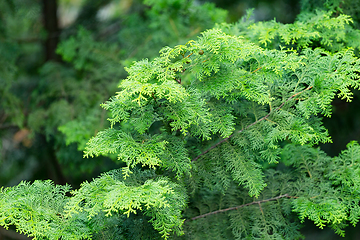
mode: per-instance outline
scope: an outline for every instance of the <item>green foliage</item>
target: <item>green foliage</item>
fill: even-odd
[[[1,189],[1,213],[0,217],[1,221],[1,225],[7,228],[11,225],[15,225],[20,233],[23,233],[36,239],[59,239],[60,237],[64,239],[84,239],[90,237],[91,231],[84,221],[87,219],[80,215],[76,218],[66,218],[64,215],[64,208],[69,199],[66,195],[70,189],[69,185],[63,186],[55,185],[50,181],[36,181],[32,184],[23,182],[14,187]]]
[[[204,29],[212,27],[215,22],[225,22],[226,11],[215,8],[213,4],[196,5],[190,1],[144,1],[145,5],[152,7],[145,10],[146,19],[140,19],[138,14],[129,14],[128,19],[124,21],[124,27],[117,33],[118,37],[109,42],[100,41],[101,36],[96,36],[84,28],[80,26],[76,36],[72,36],[60,43],[57,49],[57,53],[61,54],[64,60],[72,63],[75,69],[81,72],[82,77],[78,82],[79,86],[74,86],[71,90],[80,95],[74,98],[81,100],[81,106],[88,105],[87,112],[80,108],[72,111],[77,113],[76,118],[57,125],[60,131],[66,135],[66,144],[78,143],[79,149],[83,150],[86,142],[90,136],[106,126],[104,112],[100,112],[98,104],[114,94],[119,79],[125,77],[125,73],[119,62],[126,66],[134,59],[139,56],[155,56],[159,49],[166,44],[172,45],[184,39],[189,39]],[[146,115],[148,111],[144,109],[138,114],[142,121],[133,120],[134,126],[140,130],[144,128],[144,123],[151,120],[151,116]],[[87,128],[79,132],[79,128]],[[94,116],[102,114],[100,118]],[[74,84],[73,78],[70,83]]]
[[[318,149],[314,149],[303,146],[299,146],[287,145],[284,157],[285,162],[294,166],[301,170],[302,174],[299,177],[303,179],[304,186],[296,190],[301,192],[298,198],[293,201],[293,211],[298,212],[302,222],[306,218],[313,221],[320,229],[327,225],[335,230],[335,232],[342,236],[346,235],[343,229],[350,222],[354,227],[359,219],[358,203],[355,203],[359,193],[357,189],[356,183],[358,176],[355,169],[351,169],[356,163],[358,155],[354,158],[354,154],[360,150],[359,146],[357,142],[350,142],[347,147],[348,149],[343,151],[338,157],[330,158],[323,152]],[[346,163],[339,159],[348,159],[345,161],[351,161]],[[297,159],[293,156],[302,156]],[[351,176],[346,173],[350,172]]]
[[[222,24],[219,25],[224,31],[235,35],[239,35],[243,36],[249,40],[267,48],[279,48],[283,47],[290,48],[295,48],[299,51],[304,49],[320,47],[332,52],[340,51],[347,47],[351,47],[358,50],[360,46],[357,40],[360,35],[360,30],[351,27],[353,20],[349,15],[341,14],[335,17],[333,11],[316,10],[315,12],[304,11],[299,14],[296,21],[291,24],[284,24],[280,23],[275,20],[271,21],[254,23],[251,19],[252,12],[248,11],[247,15],[234,25]]]
[[[2,28],[0,28],[0,55],[2,56],[0,62],[0,68],[1,76],[0,83],[2,87],[0,89],[0,106],[3,110],[5,115],[9,117],[17,126],[22,126],[24,117],[22,112],[18,109],[21,109],[21,100],[13,93],[10,90],[13,86],[12,80],[16,74],[18,69],[16,66],[16,59],[19,54],[18,49],[19,47],[10,40],[5,37],[9,34]],[[9,11],[10,13],[10,8],[7,4],[1,3],[0,7]],[[13,16],[10,14],[11,18]]]
[[[175,183],[169,182],[166,178],[148,179],[141,184],[138,179],[133,180],[121,181],[122,177],[118,172],[114,171],[103,175],[99,178],[95,179],[90,183],[84,182],[80,189],[72,192],[74,196],[65,207],[66,217],[74,218],[73,216],[83,211],[87,213],[87,218],[91,219],[101,211],[105,212],[105,216],[107,217],[119,212],[129,217],[132,214],[136,214],[138,210],[143,210],[145,214],[151,217],[151,222],[156,230],[166,239],[170,232],[174,231],[179,234],[181,233],[181,226],[183,222],[181,218],[181,211],[185,205],[186,196],[183,189]],[[138,173],[137,179],[145,173]],[[146,174],[151,176],[152,174]]]
[[[105,101],[116,92],[119,80],[127,76],[123,66],[127,66],[134,60],[144,56],[154,57],[165,44],[172,46],[180,42],[189,40],[205,29],[213,27],[214,23],[225,21],[226,11],[217,8],[212,4],[196,4],[191,1],[158,2],[126,1],[104,1],[100,2],[89,0],[78,2],[79,14],[77,19],[49,37],[50,39],[61,38],[56,51],[65,62],[55,61],[44,62],[44,57],[47,35],[43,26],[44,13],[40,2],[25,2],[21,0],[1,1],[0,8],[3,10],[0,15],[0,52],[1,56],[0,79],[0,126],[1,136],[10,136],[23,129],[30,132],[25,150],[27,155],[32,154],[41,166],[51,165],[48,154],[56,156],[66,178],[74,180],[78,184],[92,173],[90,177],[95,176],[101,172],[111,170],[115,165],[103,158],[97,158],[97,162],[83,161],[78,157],[84,149],[89,138],[108,126],[106,111],[99,108],[99,104]],[[121,15],[114,15],[104,20],[93,19],[102,11],[101,7],[110,2],[115,9],[121,11]],[[11,156],[1,153],[1,162],[5,162],[15,168],[17,164]],[[134,121],[133,125],[140,129],[144,129],[142,121]],[[66,13],[60,8],[64,1],[59,1],[59,16]],[[139,116],[147,119],[143,112],[138,112]],[[66,21],[72,17],[65,15]],[[7,178],[0,184],[6,184]],[[92,15],[87,19],[86,14]],[[41,142],[44,137],[47,141]],[[17,148],[11,150],[17,152]],[[33,172],[27,175],[37,174]]]
[[[71,191],[72,197],[68,197],[70,186],[55,185],[50,181],[36,181],[32,184],[23,182],[14,187],[1,189],[1,207],[0,224],[6,228],[12,225],[16,226],[19,232],[38,239],[89,239],[95,233],[107,227],[107,223],[99,223],[99,219],[110,217],[114,214],[123,214],[128,217],[138,211],[143,211],[145,215],[149,216],[154,228],[166,239],[171,231],[182,234],[181,226],[183,222],[181,218],[181,210],[185,207],[186,196],[182,187],[164,178],[156,178],[155,174],[149,171],[141,172],[137,171],[132,178],[124,180],[120,172],[112,171],[101,176],[90,183],[84,182],[79,190]],[[146,179],[142,182],[141,178]]]
[[[128,69],[129,77],[120,84],[120,92],[103,106],[112,112],[110,120],[114,129],[102,131],[90,141],[86,149],[86,156],[100,153],[117,152],[120,160],[125,161],[130,169],[140,162],[143,166],[162,167],[163,152],[166,147],[165,136],[176,136],[187,142],[197,138],[203,141],[198,150],[217,147],[221,148],[220,152],[213,150],[192,160],[196,170],[191,172],[195,191],[202,188],[202,182],[212,189],[221,188],[224,195],[233,180],[249,190],[249,195],[259,197],[268,183],[262,172],[262,162],[276,163],[279,159],[283,141],[287,140],[293,143],[311,145],[330,141],[326,130],[321,124],[319,114],[331,116],[331,102],[335,95],[350,101],[352,96],[349,87],[359,88],[358,78],[356,73],[360,68],[358,60],[349,49],[333,54],[320,49],[306,49],[300,54],[286,50],[265,50],[240,38],[227,35],[216,29],[205,31],[198,40],[172,48],[167,47],[160,52],[160,57],[150,61],[146,60],[135,63]],[[300,213],[300,219],[307,217],[320,227],[329,224],[341,234],[339,223],[347,220],[346,208],[332,200],[318,204],[314,213],[308,210],[314,208],[309,199],[303,202],[296,195],[294,211]],[[137,133],[144,137],[137,140],[128,135],[137,128],[127,126],[130,119],[139,117],[138,113],[143,107],[152,112],[150,121]],[[223,118],[216,116],[220,110],[218,106],[231,116],[226,124],[222,123]],[[163,126],[159,128],[160,134],[151,134],[150,126],[161,121]],[[214,144],[219,133],[226,139]],[[282,236],[279,231],[271,237]],[[332,184],[324,180],[328,188]],[[246,90],[257,92],[250,95]],[[214,184],[219,179],[220,183]]]
[[[236,24],[219,24],[214,28],[204,31],[195,39],[190,40],[202,27],[225,17],[224,12],[209,4],[198,6],[191,2],[178,0],[166,1],[148,1],[144,4],[152,6],[145,11],[146,21],[133,28],[144,33],[145,43],[139,44],[137,37],[125,41],[123,36],[129,36],[128,29],[118,32],[121,40],[116,43],[102,42],[88,30],[80,28],[76,35],[61,42],[58,49],[64,60],[72,63],[74,68],[50,62],[42,66],[39,86],[35,92],[37,110],[29,114],[29,125],[36,131],[44,131],[48,138],[56,134],[56,127],[67,136],[66,144],[78,143],[78,149],[84,149],[84,157],[110,156],[123,167],[105,173],[91,181],[84,181],[78,189],[71,191],[69,186],[55,185],[50,181],[23,182],[14,187],[2,188],[0,194],[0,226],[14,226],[21,232],[40,239],[301,239],[301,223],[308,219],[321,229],[328,226],[341,236],[345,235],[344,228],[349,224],[356,225],[360,218],[360,180],[358,167],[360,163],[360,145],[355,141],[350,142],[342,153],[335,157],[327,156],[317,145],[332,141],[323,123],[323,117],[332,117],[332,101],[337,97],[348,102],[352,100],[354,89],[359,89],[360,61],[354,50],[360,46],[354,40],[360,33],[351,26],[351,17],[344,14],[335,15],[332,11],[302,12],[293,24],[282,24],[275,21],[252,23],[250,13]],[[94,106],[111,91],[114,80],[123,76],[119,61],[126,65],[127,77],[119,82],[119,91],[101,106],[109,112],[109,126],[105,125],[105,113]],[[166,41],[168,46],[162,48],[158,56],[153,57],[154,46],[165,45]],[[131,15],[128,24],[140,23],[140,16]],[[103,76],[111,82],[105,87],[100,80]],[[140,56],[149,57],[130,63],[132,58]],[[121,51],[119,45],[128,47],[129,52]],[[59,99],[44,105],[45,99]],[[68,113],[59,118],[55,111]],[[206,11],[205,16],[198,16],[200,11]],[[85,146],[85,140],[94,135]]]

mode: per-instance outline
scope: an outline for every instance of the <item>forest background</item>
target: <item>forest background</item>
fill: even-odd
[[[283,0],[255,1],[185,1],[93,0],[36,0],[32,1],[18,0],[2,0],[0,4],[0,173],[0,186],[13,186],[24,180],[51,179],[57,184],[70,184],[75,190],[84,181],[93,179],[103,173],[120,166],[109,158],[100,156],[89,160],[82,157],[86,142],[99,131],[109,127],[107,112],[98,106],[106,101],[118,91],[119,82],[128,76],[123,67],[128,67],[132,62],[145,58],[151,59],[157,56],[160,49],[165,46],[172,47],[198,37],[201,32],[223,22],[236,22],[245,15],[247,9],[254,8],[252,17],[255,22],[275,19],[283,23],[293,23],[300,12],[318,9],[328,10],[335,6],[341,6],[341,10],[352,17],[354,28],[360,29],[360,4],[355,0],[337,1],[287,1]],[[331,156],[337,156],[351,140],[360,140],[360,93],[354,89],[354,97],[351,103],[336,98],[333,103],[333,114],[331,119],[324,119],[324,123],[332,137],[333,143],[321,145],[321,149]],[[329,229],[320,231],[310,222],[305,222],[305,227],[301,230],[307,239],[341,239]],[[0,229],[0,239],[26,239],[12,230]],[[348,227],[346,239],[358,239],[360,229]]]

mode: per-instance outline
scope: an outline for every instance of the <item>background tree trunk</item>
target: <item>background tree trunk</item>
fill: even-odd
[[[59,30],[57,12],[57,1],[55,0],[43,0],[43,15],[44,27],[47,33],[47,38],[45,44],[45,53],[46,61],[53,60],[58,61],[59,57],[56,53],[57,43],[58,45],[59,39],[59,34],[60,36]]]

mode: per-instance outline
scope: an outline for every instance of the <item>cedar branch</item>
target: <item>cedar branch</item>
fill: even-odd
[[[272,113],[278,111],[282,106],[283,108],[284,104],[292,99],[296,96],[312,88],[312,86],[310,86],[305,89],[299,92],[294,94],[291,96],[278,107],[275,109],[271,111],[265,116],[250,124],[244,128],[230,135],[229,137],[225,138],[212,146],[205,151],[198,155],[198,156],[191,160],[193,162],[197,160],[202,156],[206,154],[210,151],[218,146],[232,137],[236,134],[240,133],[252,126],[268,118],[271,114]]]
[[[252,205],[257,204],[261,205],[260,204],[262,203],[277,200],[285,197],[289,198],[293,198],[287,194],[283,194],[276,197],[262,200],[256,201],[241,205],[224,209],[222,209],[215,211],[204,214],[191,218],[191,220],[195,220],[201,218],[203,218],[207,216],[211,215],[228,211],[235,210],[236,210],[243,207]]]

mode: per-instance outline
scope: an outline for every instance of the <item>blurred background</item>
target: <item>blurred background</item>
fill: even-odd
[[[284,23],[293,23],[300,12],[320,8],[332,8],[331,3],[339,3],[344,13],[352,16],[354,20],[353,26],[360,29],[360,4],[358,0],[250,0],[215,0],[211,1],[199,0],[56,0],[0,0],[0,186],[13,186],[24,180],[51,179],[58,184],[69,184],[76,188],[85,180],[90,180],[101,173],[121,166],[109,158],[101,157],[90,159],[83,158],[82,152],[88,139],[95,135],[98,131],[108,127],[107,114],[99,105],[114,95],[120,80],[127,77],[124,68],[136,60],[155,57],[163,46],[174,46],[196,38],[202,31],[222,22],[237,22],[250,8],[254,8],[253,21],[275,20]],[[334,113],[331,119],[323,119],[334,142],[320,147],[331,156],[339,154],[350,140],[360,140],[360,92],[355,92],[353,102],[349,103],[336,99],[333,104]],[[340,238],[329,229],[321,230],[306,222],[303,232],[307,239],[360,239],[360,229],[349,227],[346,238]],[[28,239],[12,230],[6,231],[0,227],[0,240]]]

